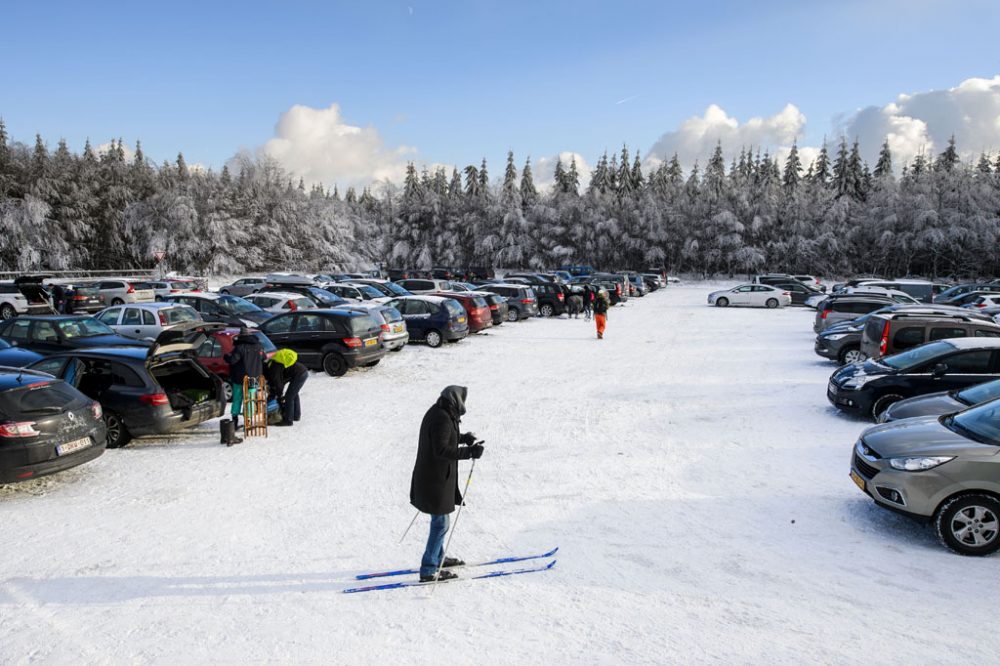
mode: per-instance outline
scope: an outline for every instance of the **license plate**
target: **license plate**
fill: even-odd
[[[864,492],[866,489],[866,485],[864,479],[859,476],[854,470],[851,470],[850,473],[851,478],[860,489]]]
[[[393,332],[396,333],[402,333],[403,331],[403,326],[400,324],[398,324],[394,326]]]
[[[369,347],[374,346],[378,343],[378,339],[376,338],[372,338],[371,339],[367,339],[364,343],[366,347]]]
[[[464,323],[466,322],[466,318],[464,317],[459,317],[457,321],[459,322],[457,323]]]
[[[56,454],[60,456],[63,455],[75,452],[90,446],[92,443],[91,438],[87,437],[65,443],[56,447]]]

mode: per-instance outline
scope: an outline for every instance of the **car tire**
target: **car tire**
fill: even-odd
[[[121,416],[113,412],[106,412],[104,414],[104,419],[107,430],[107,448],[120,448],[125,446],[131,441],[132,437],[128,431]]]
[[[729,301],[726,297],[721,297],[717,299],[716,304],[717,307],[725,308],[729,305]]]
[[[369,368],[374,367],[378,365],[381,359],[380,359],[368,363],[364,365],[364,367]]]
[[[120,298],[114,298],[112,301],[111,305],[114,306],[119,306],[124,304],[124,300]]]
[[[889,393],[881,396],[873,403],[871,416],[877,421],[882,412],[892,404],[903,399],[902,395]]]
[[[432,348],[436,348],[441,346],[443,339],[440,332],[435,330],[431,330],[426,333],[425,338],[426,343]]]
[[[404,346],[399,346],[394,348],[390,351],[394,352],[398,352],[402,351],[403,347]]]
[[[16,311],[12,305],[8,303],[4,303],[0,308],[0,320],[4,320],[12,318],[16,316]]]
[[[779,305],[778,299],[771,298],[767,300],[765,304],[767,308],[772,309],[777,308]]]
[[[852,345],[846,347],[841,350],[838,356],[838,360],[841,365],[845,365],[866,360],[867,356],[860,350],[859,346]]]
[[[224,289],[220,291],[220,294],[225,295],[230,295],[230,294],[229,290]]]
[[[970,556],[982,556],[991,554],[1000,548],[1000,500],[993,496],[982,494],[971,494],[957,497],[947,501],[938,511],[935,517],[935,526],[939,538],[946,547],[959,554]]]
[[[345,375],[348,369],[347,361],[339,353],[328,353],[323,359],[323,369],[329,375],[335,377],[340,377]]]
[[[554,314],[554,308],[549,304],[545,304],[541,306],[540,311],[541,316],[546,317],[552,317]]]
[[[507,315],[507,322],[514,322],[518,321],[520,317],[519,312],[516,308],[509,308]]]

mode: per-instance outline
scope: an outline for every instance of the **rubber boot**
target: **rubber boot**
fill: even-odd
[[[235,444],[239,444],[243,442],[243,439],[237,437],[235,433],[235,429],[232,421],[227,421],[225,426],[226,430],[226,444],[229,448]]]
[[[220,429],[220,444],[227,444],[227,428],[231,423],[230,419],[221,419],[219,423]]]

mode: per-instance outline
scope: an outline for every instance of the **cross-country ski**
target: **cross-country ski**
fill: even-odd
[[[511,576],[523,574],[547,571],[554,567],[557,560],[551,560],[547,564],[531,567],[507,570],[502,569],[463,578],[459,577],[448,578],[437,581],[404,581],[344,589],[343,593],[356,593],[398,589],[410,587],[432,586],[438,584],[464,581],[471,581]]]
[[[552,557],[559,550],[557,546],[548,552],[531,555],[503,557],[495,559],[464,564],[452,567],[454,569],[463,570],[494,565],[506,564],[538,559],[542,559]],[[399,576],[406,575],[415,575],[419,574],[419,568],[404,569],[358,574],[355,577],[356,580],[365,580],[378,578]]]

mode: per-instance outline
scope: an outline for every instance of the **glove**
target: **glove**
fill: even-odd
[[[459,438],[459,442],[463,444],[470,445],[476,442],[476,435],[471,432],[466,432],[468,433],[461,434]]]
[[[484,451],[484,447],[481,443],[477,443],[467,447],[469,452],[469,457],[472,459],[478,459],[482,456]]]

